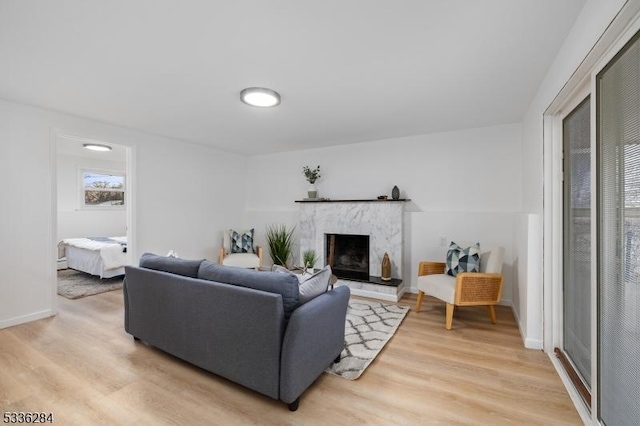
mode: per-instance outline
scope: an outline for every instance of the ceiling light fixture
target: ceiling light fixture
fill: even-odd
[[[105,152],[107,151],[111,151],[112,149],[110,146],[102,144],[90,143],[85,143],[87,144],[83,144],[83,147],[90,150],[97,151]]]
[[[275,91],[270,89],[257,87],[244,88],[240,93],[240,98],[242,102],[248,105],[258,107],[273,107],[279,105],[280,101],[280,95]]]

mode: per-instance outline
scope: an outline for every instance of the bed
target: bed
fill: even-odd
[[[127,241],[126,237],[90,237],[86,238],[77,238],[63,239],[58,245],[58,258],[66,258],[68,267],[80,271],[103,278],[108,278],[123,275],[127,257]]]

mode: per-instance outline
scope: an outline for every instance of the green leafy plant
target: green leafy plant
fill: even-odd
[[[267,227],[266,236],[271,258],[274,264],[287,267],[287,262],[291,256],[293,243],[293,235],[295,228],[295,226],[289,230],[286,225],[274,225]]]
[[[303,264],[304,268],[306,269],[313,268],[318,260],[315,250],[310,249],[304,251],[302,256]]]
[[[314,184],[317,180],[321,178],[320,168],[319,164],[315,169],[311,169],[307,166],[303,166],[303,172],[307,180],[310,184]]]

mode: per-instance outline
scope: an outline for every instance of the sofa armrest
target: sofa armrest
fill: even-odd
[[[280,398],[285,403],[293,403],[341,353],[344,348],[344,340],[346,313],[350,294],[349,287],[341,286],[319,296],[296,309],[291,316],[285,332],[281,353]]]

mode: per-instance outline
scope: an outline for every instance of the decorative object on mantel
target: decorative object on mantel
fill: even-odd
[[[394,186],[392,190],[392,199],[395,200],[399,200],[400,196],[400,192],[398,187],[396,186]]]
[[[283,225],[274,225],[267,227],[266,233],[266,237],[269,248],[271,258],[274,264],[284,266],[282,267],[287,267],[287,263],[292,254],[293,238],[295,227],[288,229],[286,225],[282,224]]]
[[[317,189],[315,186],[316,181],[321,178],[320,169],[319,164],[315,169],[311,169],[307,166],[303,166],[303,172],[306,178],[309,183],[308,192],[308,196],[311,200],[317,198]]]
[[[388,196],[386,195],[381,195],[376,198],[379,200],[387,200],[388,198]]]
[[[384,281],[390,281],[391,279],[391,264],[389,256],[387,252],[385,252],[385,253],[382,260],[381,267],[381,279]]]

